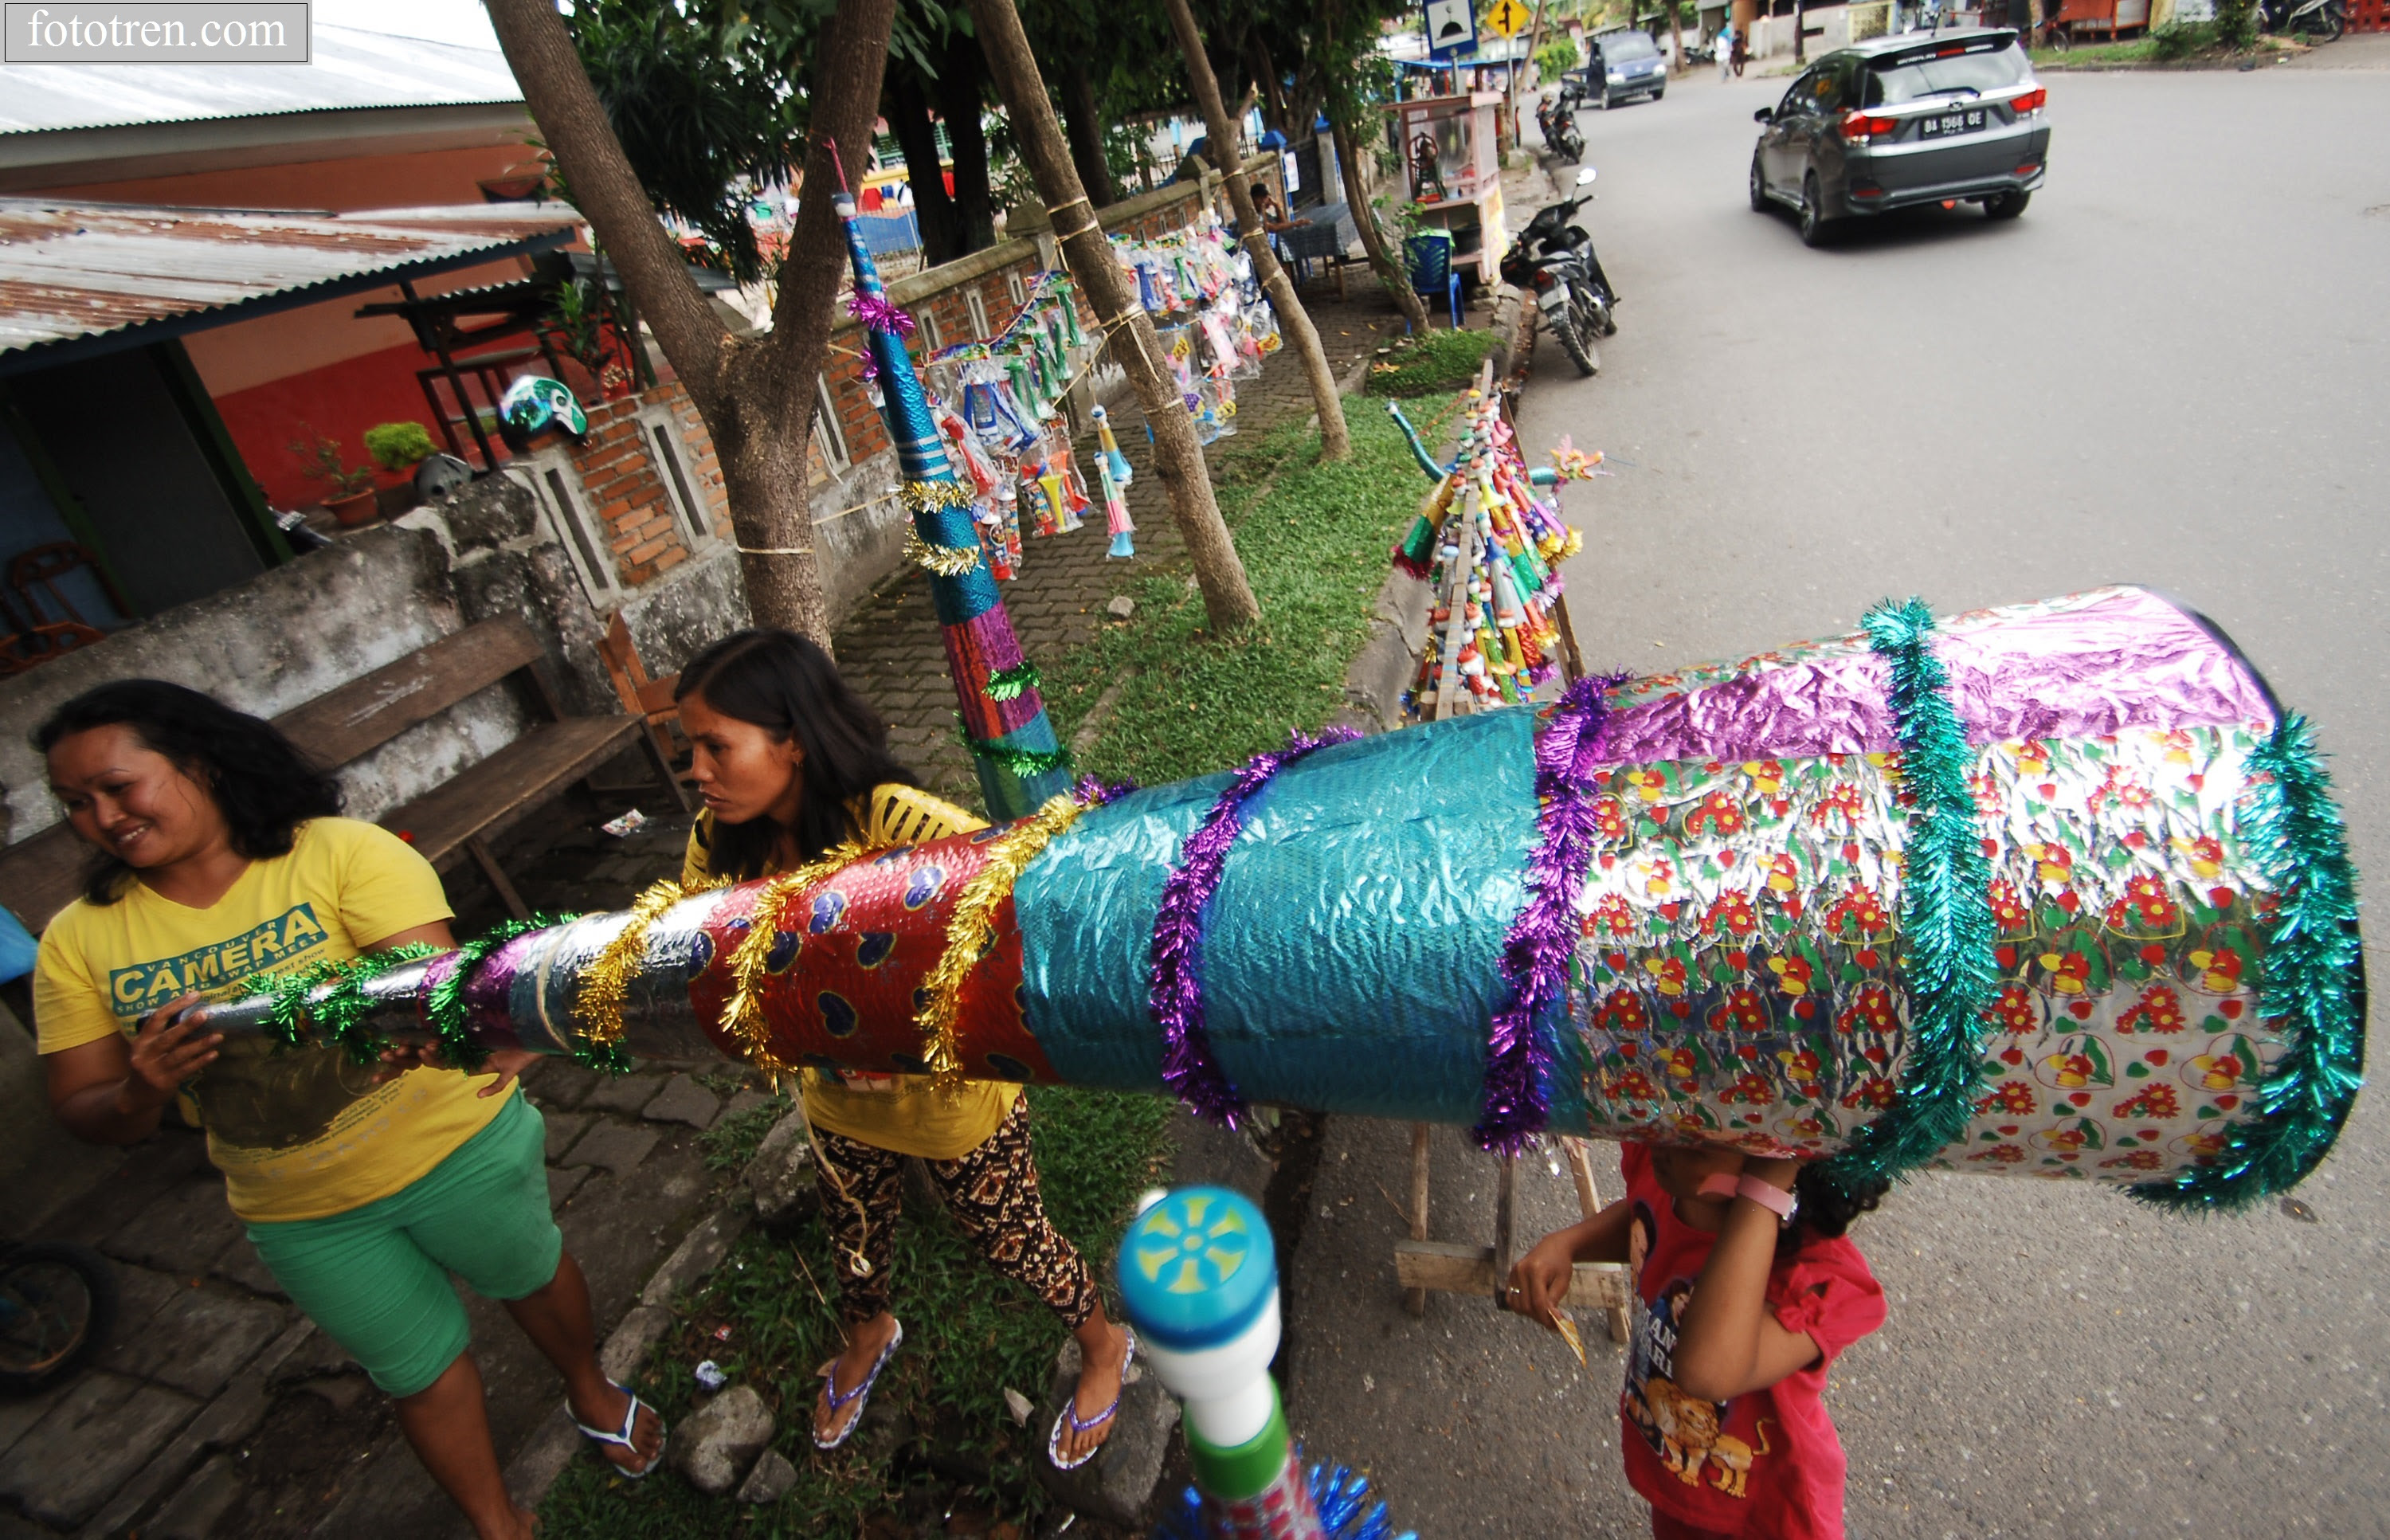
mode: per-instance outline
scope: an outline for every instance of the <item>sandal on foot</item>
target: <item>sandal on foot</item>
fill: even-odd
[[[595,1443],[629,1449],[635,1457],[639,1455],[634,1437],[638,1414],[645,1404],[627,1386],[609,1381],[629,1398],[623,1423],[619,1431],[610,1431],[582,1423],[574,1417],[574,1426],[583,1436]],[[645,1463],[636,1470],[609,1459],[615,1472],[626,1480],[643,1480],[660,1462],[662,1453],[662,1437],[667,1431],[659,1413],[659,1444],[655,1454],[645,1457]],[[566,1408],[569,1417],[572,1416],[569,1401]]]
[[[905,1340],[900,1320],[890,1341],[882,1350],[861,1384],[844,1393],[838,1391],[835,1380],[836,1359],[826,1365],[817,1373],[825,1381],[829,1412],[834,1424],[846,1405],[860,1400],[867,1404],[867,1398],[881,1372]],[[857,1405],[854,1416],[846,1420],[844,1430],[826,1442],[816,1430],[813,1434],[814,1446],[822,1451],[833,1450],[843,1444],[859,1426],[865,1406]]]
[[[1082,1420],[1076,1415],[1075,1389],[1072,1399],[1058,1415],[1048,1438],[1048,1459],[1055,1469],[1063,1471],[1075,1470],[1095,1458],[1105,1445],[1100,1443],[1088,1449],[1075,1459],[1066,1459],[1060,1451],[1066,1422],[1073,1437],[1101,1426],[1111,1419],[1118,1411],[1121,1396],[1118,1392],[1111,1403],[1092,1418]],[[1121,1370],[1123,1392],[1126,1386],[1129,1367],[1133,1364],[1137,1343],[1133,1330],[1124,1327],[1125,1351]]]

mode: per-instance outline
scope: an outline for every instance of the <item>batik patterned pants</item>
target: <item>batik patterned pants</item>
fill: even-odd
[[[923,1161],[958,1228],[999,1273],[1026,1285],[1073,1330],[1092,1316],[1099,1303],[1094,1274],[1077,1250],[1054,1228],[1044,1213],[1024,1097],[986,1141],[957,1160]],[[889,1308],[894,1226],[902,1212],[903,1155],[816,1128],[816,1178],[834,1244],[842,1318],[851,1328]],[[857,1253],[868,1264],[867,1270],[855,1265]]]

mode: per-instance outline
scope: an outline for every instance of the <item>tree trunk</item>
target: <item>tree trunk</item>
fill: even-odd
[[[1238,138],[1187,0],[1166,0],[1166,8],[1183,53],[1212,145],[1237,214],[1240,237],[1277,314],[1282,331],[1291,343],[1304,369],[1319,417],[1323,461],[1343,460],[1351,456],[1351,444],[1336,382],[1317,333],[1290,279],[1273,255],[1237,155]]]
[[[1064,71],[1062,84],[1066,109],[1065,122],[1073,161],[1090,201],[1099,210],[1117,200],[1103,147],[1105,124],[1086,70],[1074,69]]]
[[[1261,90],[1261,100],[1266,126],[1277,129],[1291,142],[1297,135],[1291,115],[1287,96],[1271,59],[1266,45],[1257,33],[1248,35],[1246,45],[1246,62]]]
[[[964,254],[958,213],[945,189],[928,97],[917,70],[902,64],[890,72],[886,118],[905,157],[926,264],[934,266]]]
[[[1368,193],[1347,126],[1331,116],[1332,142],[1342,172],[1347,203],[1375,274],[1415,335],[1430,329],[1425,305],[1411,283],[1406,266],[1392,255]]]
[[[548,0],[484,0],[501,47],[574,198],[713,437],[730,506],[751,616],[757,624],[793,629],[830,648],[827,604],[813,545],[806,462],[818,371],[826,352],[843,244],[828,197],[802,199],[769,337],[746,343],[730,337],[696,287],[616,139],[561,19]],[[880,93],[894,0],[845,0],[823,36],[805,186],[822,190],[836,185],[829,146],[834,137],[854,163],[864,164]]]
[[[950,29],[940,62],[935,99],[947,128],[955,184],[954,199],[959,232],[958,256],[995,245],[994,208],[989,181],[989,157],[983,120],[983,62],[976,41]]]
[[[1212,631],[1219,636],[1258,621],[1260,610],[1217,506],[1204,456],[1176,382],[1162,365],[1162,347],[1151,320],[1137,302],[1074,169],[1012,0],[970,0],[970,7],[991,75],[1009,112],[1017,142],[1051,218],[1068,269],[1086,295],[1116,360],[1125,370],[1155,436],[1155,468],[1169,495],[1173,515],[1195,570]]]
[[[1674,51],[1671,69],[1678,71],[1687,71],[1690,67],[1684,49],[1681,24],[1681,7],[1678,0],[1666,0]]]

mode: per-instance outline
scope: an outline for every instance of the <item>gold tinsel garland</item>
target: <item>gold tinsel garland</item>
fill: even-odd
[[[749,1061],[775,1078],[796,1069],[771,1051],[769,1029],[762,1012],[762,992],[769,971],[770,956],[778,935],[777,916],[790,900],[869,853],[866,846],[851,841],[833,848],[816,860],[771,878],[754,897],[747,933],[729,955],[729,970],[734,989],[725,1010],[723,1027],[740,1046]]]
[[[982,557],[980,547],[956,547],[932,545],[922,539],[917,531],[908,530],[904,549],[906,558],[937,575],[952,578],[967,573],[979,566]]]
[[[966,506],[971,502],[970,491],[957,481],[911,481],[905,483],[900,492],[900,500],[907,511],[916,515],[927,511]]]
[[[1049,843],[1080,817],[1088,804],[1069,793],[1051,798],[1037,813],[1010,826],[989,848],[983,866],[965,882],[949,920],[945,951],[922,985],[926,1000],[916,1018],[926,1037],[924,1057],[929,1070],[942,1086],[953,1087],[965,1078],[956,1035],[960,989],[983,954],[995,942],[994,916],[1023,870]]]
[[[619,1041],[624,1030],[622,1012],[631,979],[644,967],[646,935],[653,921],[683,899],[725,885],[717,879],[688,885],[669,879],[658,881],[640,893],[629,909],[627,922],[583,972],[575,1007],[583,1037],[592,1044],[604,1045]]]

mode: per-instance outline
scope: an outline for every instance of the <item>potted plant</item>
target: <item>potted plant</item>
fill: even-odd
[[[372,523],[379,515],[373,469],[365,467],[344,468],[339,441],[328,439],[308,426],[305,441],[293,441],[288,448],[302,463],[303,477],[325,485],[324,504],[342,528],[357,528]]]
[[[412,474],[418,464],[437,451],[428,430],[417,421],[381,423],[365,431],[363,442],[368,454],[383,470],[406,479],[380,492],[381,513],[390,517],[405,511],[419,502]]]

